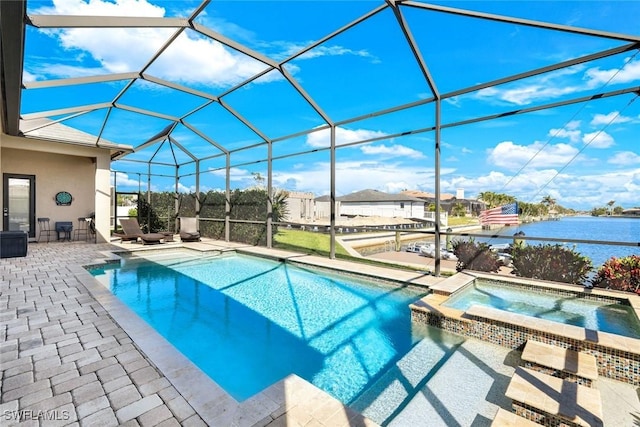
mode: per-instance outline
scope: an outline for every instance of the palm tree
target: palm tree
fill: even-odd
[[[547,207],[547,212],[555,207],[556,201],[557,200],[553,199],[549,194],[542,199],[541,203]]]
[[[615,203],[615,200],[610,200],[607,204],[607,205],[609,208],[609,215],[613,214],[612,213],[612,207]]]

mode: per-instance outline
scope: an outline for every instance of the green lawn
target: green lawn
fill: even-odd
[[[449,216],[448,219],[448,226],[457,226],[468,225],[479,224],[479,221],[477,217],[463,217]]]
[[[289,250],[298,252],[328,256],[330,251],[330,235],[322,233],[298,230],[284,229],[279,229],[274,239],[275,240],[274,247],[280,249]],[[348,252],[336,241],[336,256],[349,256]]]
[[[298,230],[286,229],[280,228],[274,238],[274,248],[301,253],[328,257],[330,249],[330,235],[322,233]],[[398,264],[388,263],[363,257],[361,258],[351,256],[340,243],[336,242],[336,258],[349,260],[360,263],[402,270],[415,270],[422,271],[422,269],[416,269]],[[449,272],[443,272],[443,275],[449,275]]]

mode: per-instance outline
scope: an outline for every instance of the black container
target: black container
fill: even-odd
[[[27,248],[28,234],[24,231],[0,231],[0,258],[23,257],[27,256]]]

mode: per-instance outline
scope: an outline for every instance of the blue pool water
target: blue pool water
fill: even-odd
[[[631,307],[620,304],[613,304],[572,296],[535,292],[512,286],[496,284],[476,280],[472,284],[450,298],[444,305],[461,310],[466,310],[474,304],[492,307],[502,310],[545,319],[590,329],[622,335],[634,338],[640,338],[640,325]]]
[[[129,258],[116,268],[108,266],[90,271],[116,295],[235,398],[242,401],[293,372],[346,403],[352,402],[408,351],[422,336],[412,329],[408,304],[425,295],[421,290],[395,287],[302,269],[285,263],[239,255],[227,255],[205,258],[175,253],[170,256],[160,256],[152,261]]]

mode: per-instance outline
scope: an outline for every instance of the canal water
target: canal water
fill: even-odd
[[[537,245],[559,243],[575,249],[579,253],[590,258],[594,267],[598,267],[611,257],[622,257],[635,254],[640,256],[640,218],[574,216],[572,217],[563,217],[557,220],[536,222],[490,230],[478,231],[477,233],[492,235],[497,234],[511,236],[520,231],[524,233],[527,244]],[[565,243],[562,239],[596,240],[634,243],[637,246],[614,246],[598,244],[572,243]],[[514,239],[487,238],[475,237],[475,241],[483,241],[493,244],[512,243]],[[539,241],[531,240],[526,237],[534,237],[557,238],[558,242]]]

